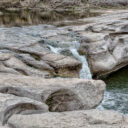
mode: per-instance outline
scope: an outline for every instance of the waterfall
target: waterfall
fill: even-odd
[[[52,47],[54,46],[49,45],[48,46],[52,52],[59,54],[62,50],[62,48]]]
[[[77,49],[70,48],[70,50],[74,57],[81,62],[82,62],[82,68],[80,72],[80,78],[92,79],[92,76],[88,65],[87,60],[85,56],[81,56],[78,52]]]
[[[79,45],[80,44],[76,41],[74,41],[74,45],[67,48],[54,47],[50,45],[48,45],[48,46],[52,52],[59,54],[60,53],[66,49],[67,50],[71,52],[73,57],[80,61],[82,64],[82,68],[80,72],[80,78],[92,79],[92,75],[90,71],[90,69],[88,65],[88,63],[86,57],[87,56],[80,55],[78,51]]]

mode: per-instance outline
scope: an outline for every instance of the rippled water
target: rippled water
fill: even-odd
[[[106,79],[105,80],[105,81],[107,85],[107,91],[105,93],[104,99],[102,103],[99,107],[101,109],[115,110],[125,114],[128,114],[128,67],[124,68],[117,72],[111,75]]]

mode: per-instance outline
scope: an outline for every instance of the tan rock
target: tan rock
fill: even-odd
[[[18,97],[13,95],[5,94],[0,93],[0,122],[1,120],[2,124],[6,124],[8,119],[14,114],[32,114],[39,113],[48,112],[48,106],[45,104],[31,99],[23,97]]]
[[[128,118],[128,117],[124,116],[117,112],[111,111],[90,110],[89,110],[87,111],[77,111],[58,113],[48,113],[32,115],[15,115],[9,119],[8,124],[14,127],[23,128],[21,127],[30,128],[30,127],[37,128],[41,127],[56,128],[93,128],[126,128],[128,127],[128,123],[124,120],[124,117]]]
[[[108,10],[110,11],[106,11],[105,14],[102,15],[98,17],[84,19],[81,21],[85,22],[89,22],[88,24],[79,26],[80,29],[77,28],[73,26],[72,29],[77,31],[82,38],[80,42],[81,43],[81,47],[80,49],[82,53],[86,53],[91,71],[94,77],[102,77],[111,73],[127,65],[128,63],[128,43],[127,24],[127,20],[128,12],[125,10],[118,10],[116,11],[112,10]],[[80,28],[83,27],[83,29]]]
[[[23,97],[27,97],[35,100],[47,103],[49,107],[50,111],[67,111],[83,109],[89,109],[94,108],[98,105],[99,105],[103,98],[105,89],[105,85],[104,82],[99,80],[99,81],[83,79],[43,79],[39,77],[32,77],[16,75],[0,75],[0,92],[3,93],[13,94],[19,96]]]

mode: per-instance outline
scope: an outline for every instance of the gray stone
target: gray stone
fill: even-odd
[[[48,112],[48,106],[45,104],[31,99],[23,97],[19,97],[7,94],[2,94],[0,93],[0,119],[2,123],[2,124],[6,124],[7,120],[14,114],[32,114],[39,113]]]
[[[15,115],[9,119],[8,124],[14,127],[21,128],[32,128],[30,127],[37,128],[45,128],[43,127],[52,128],[126,128],[128,127],[128,123],[124,120],[124,117],[128,119],[128,117],[126,116],[124,116],[117,112],[111,111],[90,110],[89,110],[85,111],[77,111],[58,113],[48,113],[32,115]]]
[[[81,44],[81,49],[84,51],[81,53],[86,53],[88,60],[89,65],[91,69],[93,76],[98,77],[102,77],[107,75],[121,68],[126,66],[128,63],[128,41],[127,24],[128,26],[127,20],[128,14],[127,10],[119,10],[115,11],[113,10],[104,11],[104,13],[106,13],[98,17],[89,18],[81,20],[81,21],[86,22],[84,21],[89,22],[88,24],[77,26],[73,26],[71,27],[73,30],[78,32],[80,37],[82,38],[80,42]],[[88,39],[86,40],[84,42],[84,39]]]
[[[94,108],[98,105],[99,105],[103,98],[105,89],[105,84],[104,82],[99,80],[97,81],[93,80],[79,79],[44,79],[37,77],[32,77],[16,75],[0,75],[0,92],[3,93],[13,94],[19,96],[23,97],[27,97],[38,101],[44,102],[47,104],[48,104],[50,112],[51,111],[67,111],[85,109],[89,109]]]

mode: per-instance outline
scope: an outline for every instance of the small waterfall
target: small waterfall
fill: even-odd
[[[70,48],[70,50],[74,57],[81,62],[82,62],[82,68],[80,72],[80,78],[92,79],[92,77],[88,64],[85,56],[81,56],[78,52],[77,49]]]
[[[48,45],[48,46],[52,52],[59,54],[60,53],[65,50],[67,50],[71,52],[74,57],[75,58],[81,62],[82,64],[82,68],[80,72],[80,78],[92,79],[92,75],[89,68],[87,61],[86,56],[84,56],[80,55],[77,49],[79,48],[79,43],[76,41],[74,41],[74,45],[69,47],[70,48],[66,48],[54,47],[50,45]]]
[[[62,48],[57,48],[50,45],[48,45],[48,46],[52,52],[59,54],[62,50]]]

